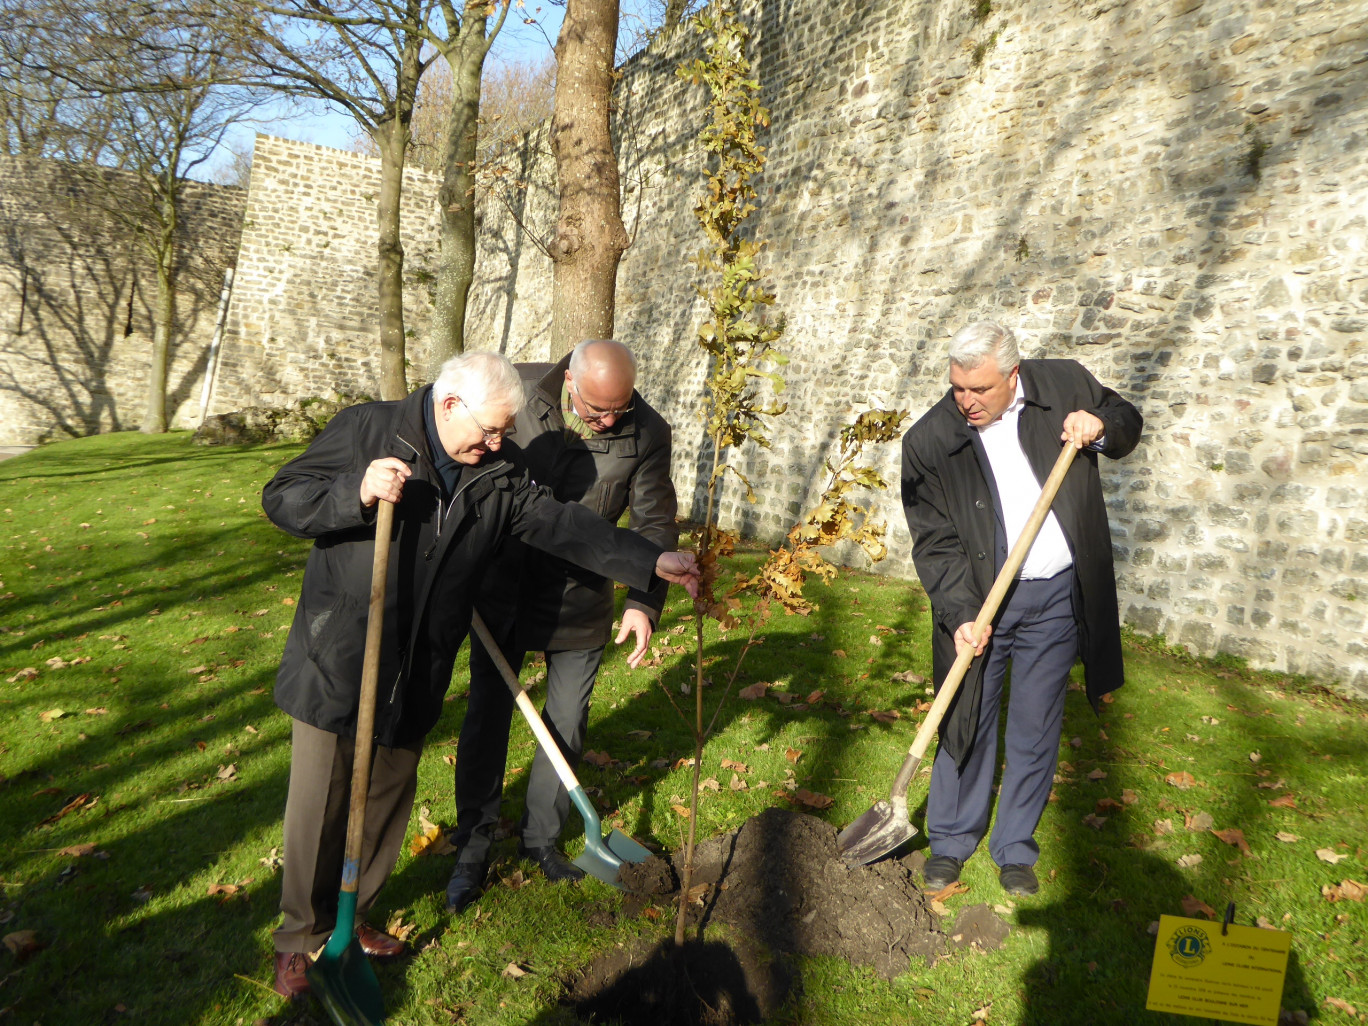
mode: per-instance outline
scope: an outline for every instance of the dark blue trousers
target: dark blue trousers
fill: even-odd
[[[1014,864],[1035,865],[1040,849],[1032,837],[1048,799],[1057,761],[1067,680],[1078,653],[1078,636],[1072,601],[1074,577],[1072,568],[1046,580],[1018,581],[1008,595],[983,657],[986,661],[978,727],[971,751],[962,768],[941,748],[934,761],[928,801],[927,830],[932,853],[968,860],[987,831],[991,812],[1001,698],[1009,662],[1011,678],[1005,737],[1005,762],[995,823],[989,845],[990,855],[999,866]]]

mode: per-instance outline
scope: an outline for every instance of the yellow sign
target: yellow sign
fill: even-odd
[[[1169,1012],[1261,1026],[1277,1026],[1291,938],[1288,932],[1230,925],[1225,936],[1219,923],[1162,915],[1155,947],[1146,1006],[1149,1010]]]

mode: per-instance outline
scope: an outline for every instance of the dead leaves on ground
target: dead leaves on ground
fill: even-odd
[[[428,819],[428,808],[422,808],[419,812],[419,831],[410,843],[410,853],[415,856],[455,854],[457,848],[449,842],[446,830]]]
[[[1332,848],[1319,848],[1315,853],[1318,859],[1333,865],[1349,857],[1347,854],[1335,852]]]
[[[1190,894],[1185,896],[1180,900],[1185,915],[1190,918],[1194,918],[1200,914],[1213,921],[1216,917],[1216,911],[1212,906]]]
[[[1191,774],[1186,771],[1176,771],[1168,774],[1165,778],[1165,782],[1172,786],[1181,790],[1187,790],[1197,785],[1197,781]]]
[[[1327,901],[1334,902],[1342,900],[1349,900],[1357,902],[1363,902],[1368,889],[1364,884],[1350,879],[1346,879],[1337,885],[1322,885],[1321,892]]]

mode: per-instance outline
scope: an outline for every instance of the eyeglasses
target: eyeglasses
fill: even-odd
[[[570,387],[587,413],[580,418],[587,423],[600,423],[604,418],[611,417],[620,418],[631,412],[634,408],[634,403],[629,403],[625,408],[601,410],[586,401],[583,397],[575,383],[571,380]]]
[[[482,434],[483,442],[491,443],[500,441],[510,433],[511,428],[496,430],[487,429],[474,415],[469,406],[458,395],[457,400],[466,411]]]

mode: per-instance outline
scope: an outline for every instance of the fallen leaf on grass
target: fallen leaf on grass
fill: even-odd
[[[1352,1017],[1357,1016],[1357,1010],[1355,1006],[1341,999],[1334,997],[1327,997],[1324,1003],[1342,1011]]]
[[[150,885],[144,885],[133,892],[131,896],[136,903],[141,904],[145,904],[150,901],[154,893]]]
[[[804,753],[800,750],[792,748],[787,748],[785,752],[785,758],[791,763],[796,764],[802,757]]]
[[[104,715],[108,714],[108,709],[105,707],[95,707],[91,708],[84,710],[87,715]]]
[[[61,718],[66,715],[64,710],[59,708],[45,711],[39,713],[39,719],[43,722],[49,722]]]
[[[610,755],[605,751],[601,752],[590,749],[585,751],[582,756],[583,760],[592,764],[600,768],[606,768],[614,761]]]
[[[410,847],[411,854],[415,856],[453,854],[457,849],[449,841],[446,831],[440,826],[430,821],[427,816],[425,808],[419,813],[419,831],[411,842]]]
[[[1323,885],[1322,894],[1328,901],[1333,902],[1341,900],[1350,900],[1358,902],[1362,902],[1368,890],[1365,885],[1351,879],[1345,879],[1338,885]]]
[[[721,760],[721,768],[733,770],[740,773],[750,773],[749,769],[746,764],[727,758]]]
[[[820,690],[812,690],[806,697],[805,702],[809,705],[814,705],[821,701],[824,696],[824,691]]]
[[[1349,857],[1348,854],[1338,853],[1328,848],[1319,848],[1315,853],[1318,859],[1333,865]]]
[[[40,826],[56,822],[67,815],[80,809],[94,804],[98,799],[88,793],[84,793],[77,796],[70,801],[57,813],[39,822]]]
[[[972,1012],[972,1022],[987,1022],[992,1004],[991,1000]]]
[[[1258,928],[1270,930],[1276,930],[1277,926],[1265,917],[1261,915],[1256,918],[1255,924]]]
[[[1128,787],[1121,788],[1121,801],[1127,805],[1133,805],[1140,800],[1140,796],[1133,791]]]
[[[1099,781],[1105,779],[1108,775],[1106,771],[1099,769],[1095,769],[1087,774],[1087,779],[1091,781]]]
[[[1262,789],[1280,789],[1285,786],[1285,781],[1283,778],[1279,778],[1276,782],[1263,781],[1256,784],[1256,787]]]
[[[34,667],[25,667],[14,674],[6,679],[8,683],[15,683],[21,681],[36,679],[39,675],[39,671]]]
[[[1165,778],[1166,783],[1181,790],[1185,790],[1195,786],[1197,782],[1193,776],[1186,771],[1177,771],[1167,775]]]
[[[1286,794],[1273,799],[1269,801],[1270,807],[1287,808],[1296,808],[1297,804],[1294,796],[1290,794]]]
[[[1108,817],[1089,813],[1083,817],[1083,822],[1088,826],[1095,830],[1101,830],[1108,820]]]
[[[1275,838],[1279,841],[1285,843],[1292,843],[1300,840],[1299,835],[1284,831],[1279,831],[1275,833]]]
[[[699,786],[701,790],[710,790],[716,792],[720,791],[720,782],[714,777],[710,777],[700,781]]]
[[[1229,828],[1224,830],[1210,829],[1211,833],[1226,844],[1237,847],[1243,855],[1248,855],[1252,852],[1246,840],[1242,830],[1237,828]]]
[[[700,883],[692,886],[682,897],[685,904],[702,904],[710,884],[704,883]]]
[[[896,672],[891,675],[891,681],[898,682],[916,684],[925,684],[928,680],[923,676],[910,671],[904,671]]]
[[[682,768],[693,768],[695,760],[691,757],[677,759],[671,768],[674,770],[678,770]]]
[[[929,901],[936,902],[943,902],[956,895],[968,892],[969,888],[963,881],[954,881],[942,889],[933,893],[927,893],[926,897]]]
[[[1156,836],[1163,836],[1172,834],[1174,829],[1171,819],[1162,819],[1154,821],[1153,827]]]
[[[501,976],[508,979],[518,979],[526,975],[527,972],[514,963],[510,962],[502,971]]]
[[[767,690],[770,686],[769,682],[758,682],[742,689],[738,693],[739,697],[746,700],[756,700],[764,697]]]
[[[216,775],[217,779],[227,781],[236,780],[237,772],[235,764],[230,764],[225,766],[221,765]]]
[[[887,724],[892,724],[900,719],[900,713],[896,710],[878,710],[872,709],[867,712],[872,718],[879,722]]]
[[[3,939],[4,946],[18,959],[22,960],[42,949],[45,945],[40,941],[36,932],[32,930],[22,930],[5,935]]]
[[[628,736],[632,737],[639,740],[647,740],[653,736],[651,731],[639,729],[627,731]]]
[[[456,756],[453,754],[445,754],[442,758],[444,763],[449,766],[455,766],[456,762]]]
[[[749,786],[747,782],[740,778],[738,774],[733,773],[729,784],[729,788],[734,791],[748,790]]]
[[[1211,815],[1205,812],[1201,812],[1194,814],[1185,814],[1185,828],[1191,831],[1201,831],[1208,830],[1214,827],[1214,821]]]
[[[794,793],[794,798],[805,806],[816,809],[824,809],[830,807],[833,803],[833,799],[823,794],[810,791],[800,788]]]
[[[1194,853],[1182,856],[1177,861],[1177,865],[1181,868],[1191,868],[1199,865],[1202,861],[1202,856]]]
[[[56,854],[60,856],[79,857],[87,856],[93,854],[97,849],[97,845],[93,843],[82,843],[64,847],[58,850]]]
[[[1256,751],[1249,753],[1248,757],[1250,762],[1257,763],[1261,761],[1262,757],[1260,752]]]
[[[241,889],[239,885],[214,883],[210,885],[207,892],[209,896],[221,896],[221,903],[227,902],[237,895]]]
[[[1108,797],[1098,800],[1095,806],[1095,812],[1100,815],[1124,808],[1122,803]]]
[[[1194,917],[1199,913],[1210,919],[1214,919],[1216,914],[1214,908],[1192,895],[1185,895],[1181,901],[1182,907],[1186,916]]]

